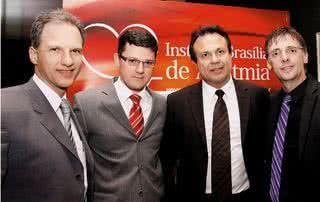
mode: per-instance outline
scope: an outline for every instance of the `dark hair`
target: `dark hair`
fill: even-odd
[[[45,25],[50,22],[63,22],[68,23],[75,26],[79,31],[81,35],[82,41],[82,45],[84,44],[85,36],[85,31],[83,26],[78,18],[71,14],[61,9],[54,9],[56,10],[51,10],[40,13],[36,18],[32,24],[30,34],[31,46],[35,48],[38,48],[40,44],[40,38],[43,31]]]
[[[230,39],[228,35],[223,29],[223,28],[217,25],[209,25],[211,26],[206,26],[200,27],[196,30],[192,32],[189,48],[189,51],[191,59],[195,62],[197,62],[197,58],[193,46],[194,48],[194,44],[199,37],[208,34],[212,34],[216,33],[220,35],[226,39],[228,50],[230,54],[232,50],[231,46],[231,42]]]
[[[126,44],[129,43],[130,45],[134,44],[133,45],[141,47],[150,48],[154,53],[156,57],[158,49],[158,45],[157,41],[153,35],[149,32],[147,30],[135,28],[132,28],[125,31],[121,35],[119,38],[118,47],[118,54],[121,55],[124,50]]]
[[[271,45],[273,43],[279,38],[277,37],[282,37],[286,35],[290,35],[292,38],[296,39],[304,50],[306,52],[307,52],[307,48],[306,43],[304,39],[301,34],[298,33],[294,28],[285,26],[286,27],[281,27],[274,30],[267,36],[265,43],[265,49],[266,57],[267,59],[269,55],[268,53],[268,49]]]

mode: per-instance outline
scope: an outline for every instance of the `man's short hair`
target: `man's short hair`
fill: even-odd
[[[199,37],[208,34],[212,34],[216,33],[220,35],[226,39],[224,40],[226,40],[229,53],[231,54],[232,49],[231,46],[231,42],[228,34],[223,29],[223,28],[217,25],[212,25],[208,26],[205,26],[201,27],[196,30],[192,32],[189,48],[190,58],[191,56],[192,61],[197,62],[197,58],[194,49],[194,44]]]
[[[156,57],[158,49],[158,44],[156,39],[155,38],[151,33],[146,30],[138,28],[132,28],[125,31],[120,35],[118,45],[118,54],[121,55],[124,51],[125,46],[128,42],[129,45],[135,45],[135,46],[148,48],[152,50],[152,53],[153,51]]]
[[[77,27],[81,35],[82,41],[82,45],[84,44],[85,36],[85,32],[84,28],[79,19],[70,13],[66,12],[61,9],[54,9],[56,10],[51,10],[43,12],[40,13],[36,18],[32,24],[30,34],[31,46],[35,48],[38,48],[41,42],[40,39],[41,39],[41,35],[43,31],[45,25],[50,22],[63,22],[68,23]]]
[[[297,32],[294,28],[286,26],[282,27],[281,27],[274,30],[267,36],[265,43],[265,49],[266,57],[267,59],[269,55],[268,53],[268,49],[271,45],[273,43],[277,41],[279,37],[284,37],[285,35],[289,35],[293,38],[297,40],[305,52],[307,52],[307,48],[306,43],[304,39],[301,34]]]

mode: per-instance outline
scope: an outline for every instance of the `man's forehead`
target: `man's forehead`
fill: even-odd
[[[226,39],[222,36],[216,33],[208,33],[202,36],[199,36],[197,40],[195,41],[194,46],[195,48],[200,50],[213,49],[223,48],[227,46],[227,44]]]
[[[288,46],[293,45],[298,46],[296,45],[300,45],[299,41],[295,38],[288,34],[284,34],[286,35],[281,35],[276,37],[272,39],[269,47],[272,47],[277,46],[284,43]]]

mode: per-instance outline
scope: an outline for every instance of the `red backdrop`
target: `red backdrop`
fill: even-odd
[[[133,24],[141,24],[148,27],[154,31],[159,41],[159,51],[153,77],[149,85],[151,89],[162,92],[169,92],[197,82],[199,79],[196,67],[189,58],[188,47],[191,32],[200,26],[214,24],[220,25],[229,33],[233,46],[233,67],[232,74],[235,78],[249,81],[274,90],[279,88],[280,84],[271,70],[267,68],[263,47],[266,35],[275,28],[284,25],[289,25],[289,13],[285,11],[280,11],[246,8],[177,2],[171,2],[155,0],[115,0],[81,1],[74,3],[70,0],[64,0],[64,8],[79,17],[86,27],[87,37],[84,52],[85,60],[80,74],[74,85],[69,90],[68,95],[72,101],[73,94],[79,91],[111,81],[111,78],[118,75],[118,70],[113,63],[113,55],[117,50],[117,36],[124,28]]]

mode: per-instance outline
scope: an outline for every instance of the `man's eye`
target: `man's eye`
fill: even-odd
[[[279,55],[279,51],[274,51],[270,54],[273,56],[275,56]]]
[[[128,59],[129,63],[135,64],[139,64],[139,61],[135,59]]]
[[[222,50],[218,50],[217,55],[222,55],[226,52],[225,51],[221,49]]]
[[[58,51],[60,49],[56,48],[51,48],[50,50],[54,52]]]
[[[291,53],[296,53],[297,51],[297,49],[295,48],[290,48],[288,51]]]
[[[202,53],[201,56],[203,58],[205,58],[209,56],[209,53]]]
[[[75,49],[76,50],[72,50],[72,52],[77,54],[81,54],[81,50]]]
[[[144,63],[149,66],[153,65],[153,62],[151,61],[148,61],[144,62]]]

